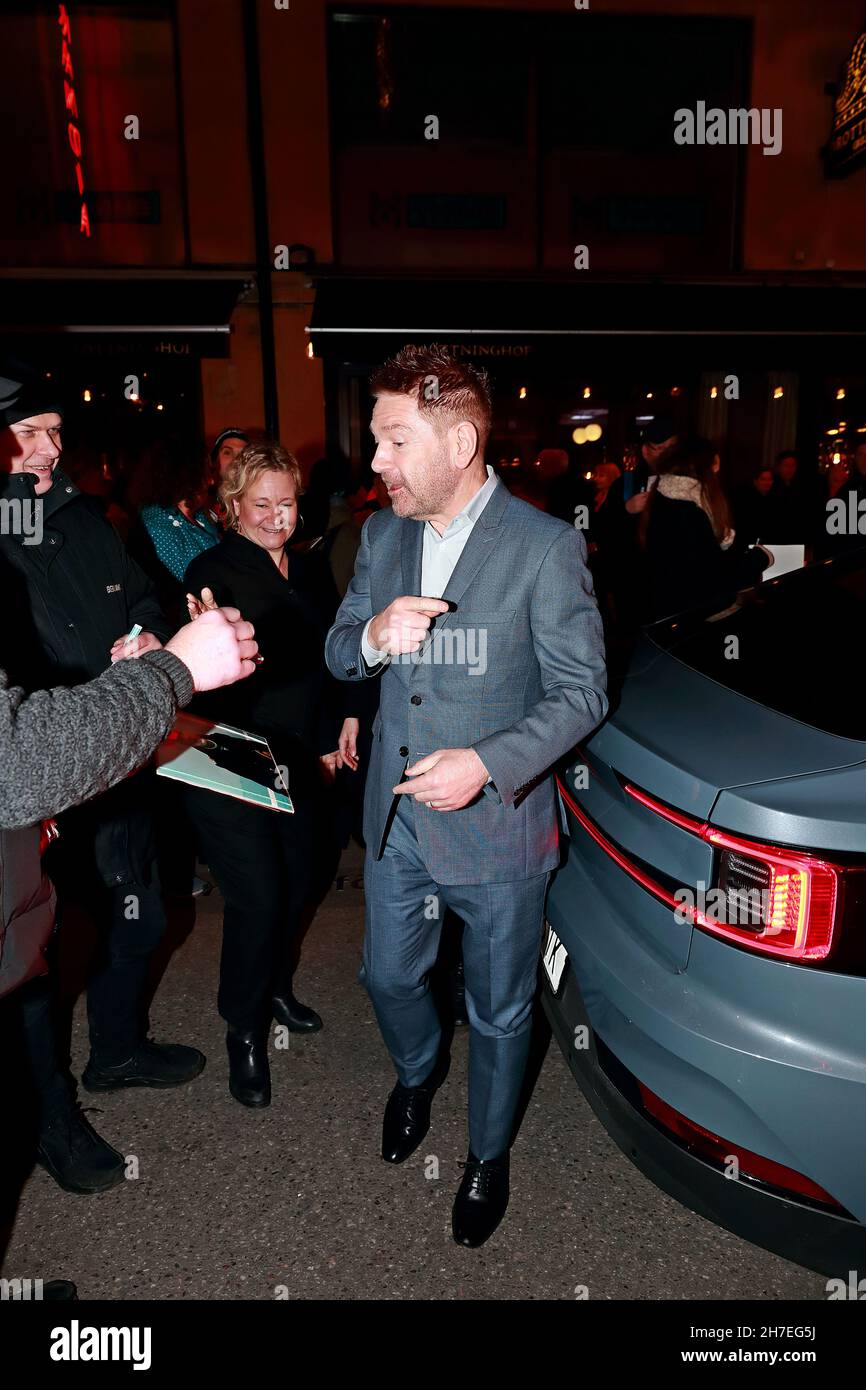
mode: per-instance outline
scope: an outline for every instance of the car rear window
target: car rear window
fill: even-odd
[[[860,740],[866,739],[866,704],[858,694],[866,664],[866,549],[813,565],[750,591],[734,614],[712,620],[703,610],[654,625],[646,631],[651,640],[693,669],[732,690],[829,734]],[[730,637],[738,638],[737,649],[731,648]]]

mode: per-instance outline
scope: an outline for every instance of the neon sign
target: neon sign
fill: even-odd
[[[70,147],[75,160],[75,173],[80,203],[79,231],[87,237],[91,236],[91,228],[85,190],[82,162],[82,138],[79,126],[80,121],[75,88],[75,80],[71,48],[71,24],[65,4],[60,3],[58,7],[58,22],[61,32],[61,65],[63,74],[64,106],[67,117],[67,134]]]
[[[866,31],[858,37],[847,63],[844,80],[834,102],[833,126],[829,142],[824,151],[826,171],[829,177],[840,177],[849,173],[866,159]]]

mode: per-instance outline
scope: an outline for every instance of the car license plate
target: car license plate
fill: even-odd
[[[542,962],[552,990],[555,996],[559,991],[568,957],[566,949],[557,935],[547,922],[547,934],[542,955]]]

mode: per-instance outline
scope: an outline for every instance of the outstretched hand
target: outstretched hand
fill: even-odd
[[[212,611],[218,608],[213,592],[209,588],[203,587],[200,598],[188,592],[186,597],[189,616],[193,620],[199,617],[206,611]]]

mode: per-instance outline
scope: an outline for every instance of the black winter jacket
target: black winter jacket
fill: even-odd
[[[164,642],[171,634],[149,579],[131,557],[97,501],[80,493],[60,467],[55,470],[52,487],[42,498],[42,535],[40,544],[26,544],[22,535],[0,535],[0,565],[4,600],[3,663],[11,684],[30,691],[57,686],[72,686],[96,677],[110,666],[110,647],[137,622]],[[86,806],[68,813],[61,822],[61,834],[81,855],[82,874],[92,871],[107,885],[149,880],[155,853],[150,807],[151,775],[144,772]],[[4,476],[3,496],[35,502],[35,476],[24,473]]]
[[[700,506],[689,500],[669,498],[657,492],[652,501],[646,539],[646,557],[653,621],[690,609],[709,607],[711,612],[719,612],[732,605],[738,591],[757,582],[768,561],[764,551],[748,549],[736,541],[727,551],[721,548],[708,517]]]

